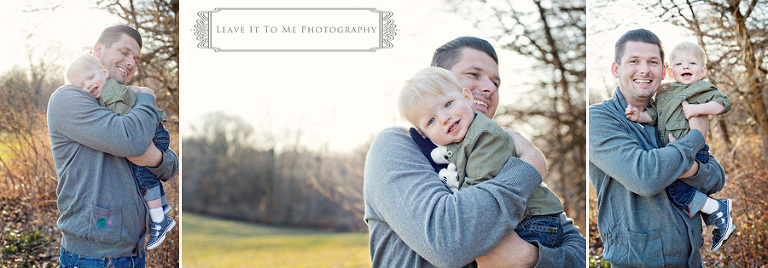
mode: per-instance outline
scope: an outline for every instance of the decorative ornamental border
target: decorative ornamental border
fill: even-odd
[[[198,11],[198,18],[194,27],[194,34],[199,43],[197,47],[203,49],[211,49],[217,52],[374,52],[379,49],[388,48],[393,48],[392,42],[397,34],[398,29],[392,18],[394,12],[388,11],[380,11],[375,8],[216,8],[209,11]],[[378,46],[360,49],[277,49],[272,48],[264,49],[230,49],[212,46],[213,31],[212,22],[214,14],[228,10],[311,10],[323,11],[334,10],[367,10],[374,13],[378,13],[379,19],[378,30],[378,35],[379,39]]]

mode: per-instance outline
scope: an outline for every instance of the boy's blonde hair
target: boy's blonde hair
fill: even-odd
[[[398,101],[398,107],[401,117],[415,126],[417,126],[417,115],[423,101],[427,98],[441,96],[453,92],[457,92],[461,93],[463,89],[457,80],[451,72],[445,69],[438,67],[428,67],[415,74],[414,77],[407,81],[400,93]]]
[[[70,64],[66,71],[65,77],[68,84],[71,84],[72,79],[74,79],[76,75],[92,70],[96,69],[100,70],[103,68],[101,63],[98,58],[90,54],[86,54],[79,57]]]
[[[676,57],[681,53],[689,53],[695,57],[700,60],[702,65],[706,67],[706,56],[704,50],[696,44],[689,42],[682,42],[677,45],[671,50],[669,60],[674,61]],[[670,64],[671,66],[671,61]]]

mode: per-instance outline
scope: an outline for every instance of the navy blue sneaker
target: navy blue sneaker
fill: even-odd
[[[719,249],[725,241],[729,238],[730,234],[734,231],[735,227],[733,224],[731,213],[732,209],[732,203],[730,199],[715,199],[719,204],[718,210],[704,218],[705,223],[708,225],[713,225],[712,236],[713,240],[712,242],[711,251],[713,252]]]
[[[147,245],[147,249],[150,250],[155,248],[161,244],[164,240],[166,236],[167,232],[173,229],[176,223],[175,221],[166,215],[164,215],[164,219],[160,222],[150,222],[150,237]]]

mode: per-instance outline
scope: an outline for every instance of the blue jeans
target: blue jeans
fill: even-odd
[[[59,268],[71,268],[75,267],[82,268],[91,268],[114,267],[120,268],[125,267],[131,267],[142,268],[146,266],[145,253],[142,249],[138,256],[130,257],[106,258],[98,258],[83,256],[66,251],[62,246],[59,259],[60,263]]]
[[[689,205],[693,198],[696,191],[696,189],[688,185],[680,180],[675,180],[672,184],[666,187],[665,190],[672,204],[681,209],[685,209]]]
[[[164,195],[164,190],[161,183],[150,170],[145,167],[135,165],[135,164],[129,162],[132,168],[134,178],[139,187],[142,191],[145,190],[156,187],[160,187],[159,196],[149,196],[145,197],[145,200],[153,200],[159,198]],[[170,138],[168,131],[160,124],[157,125],[153,139],[153,143],[159,150],[164,151],[169,148]],[[158,191],[149,191],[153,193]]]
[[[562,243],[563,235],[563,229],[561,221],[560,214],[552,214],[548,215],[535,215],[524,218],[516,227],[515,231],[522,239],[530,242],[537,241],[541,245],[551,248],[558,247]]]

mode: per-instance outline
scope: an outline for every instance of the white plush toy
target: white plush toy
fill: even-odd
[[[439,146],[431,151],[431,156],[434,162],[440,164],[448,164],[448,167],[441,169],[438,173],[442,180],[448,187],[453,193],[458,192],[459,183],[457,177],[458,174],[456,166],[454,163],[450,163],[448,159],[453,154],[449,150],[448,152],[446,146]]]

